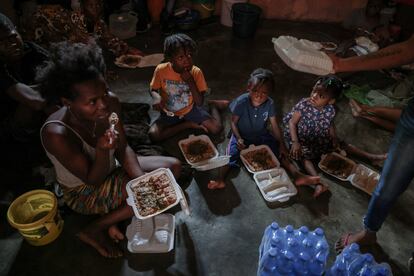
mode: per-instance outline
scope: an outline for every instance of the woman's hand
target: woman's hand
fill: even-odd
[[[299,160],[302,154],[301,147],[300,143],[297,141],[296,141],[292,143],[292,147],[290,153],[291,157],[296,160]]]
[[[109,150],[117,148],[118,142],[119,141],[118,132],[115,130],[107,129],[105,133],[100,137],[98,139],[96,147],[98,149],[105,150]]]

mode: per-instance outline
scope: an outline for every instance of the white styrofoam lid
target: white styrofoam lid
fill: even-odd
[[[192,166],[192,168],[194,168],[197,170],[201,171],[205,171],[213,169],[227,165],[229,163],[230,157],[230,156],[225,155],[227,156],[221,156],[215,157],[206,161],[205,163],[196,166]]]
[[[288,201],[290,197],[291,197],[297,194],[297,190],[284,169],[282,168],[276,168],[270,170],[258,172],[253,175],[255,181],[262,195],[266,201],[271,202],[277,202],[275,201],[283,202]],[[265,189],[268,184],[269,178],[269,174],[275,180],[276,184],[273,188],[266,192]]]
[[[127,247],[131,253],[159,253],[168,252],[173,249],[174,245],[175,221],[174,215],[170,214],[162,214],[143,220],[133,217],[130,224],[126,230],[126,236],[128,240]]]

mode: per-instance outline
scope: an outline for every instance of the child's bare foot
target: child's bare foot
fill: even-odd
[[[359,244],[360,245],[372,245],[376,244],[377,239],[376,238],[376,232],[366,231],[368,230],[364,230],[354,233],[348,233],[343,235],[336,241],[335,245],[335,249],[337,254],[340,254],[344,248],[350,244],[355,243]]]
[[[123,255],[121,250],[109,238],[104,232],[100,231],[95,231],[90,229],[88,230],[84,230],[78,233],[77,236],[80,240],[89,245],[95,248],[102,256],[110,258],[115,258],[120,257]]]
[[[302,175],[296,178],[295,181],[295,185],[299,186],[306,185],[315,185],[320,183],[320,176],[311,176],[302,174]]]
[[[352,115],[355,117],[360,117],[363,112],[363,110],[361,106],[358,102],[353,99],[350,99],[349,101],[349,105],[351,109]]]
[[[328,186],[322,184],[318,184],[315,186],[315,190],[313,196],[315,198],[322,194],[323,193],[329,190]]]
[[[228,100],[209,100],[208,103],[210,105],[212,105],[216,107],[219,111],[223,111],[223,110],[227,109],[227,108],[229,105],[230,101]]]
[[[220,180],[216,181],[213,180],[209,181],[207,188],[211,190],[222,189],[226,187],[224,186],[226,186],[224,181]]]
[[[108,234],[111,239],[116,242],[120,242],[119,241],[124,239],[124,235],[122,233],[119,229],[117,225],[116,224],[111,226],[108,229]]]

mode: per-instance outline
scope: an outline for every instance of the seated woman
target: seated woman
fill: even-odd
[[[66,9],[59,5],[39,5],[38,9],[33,16],[33,22],[23,27],[26,31],[25,38],[47,47],[49,43],[56,42],[60,42],[68,40],[72,42],[81,42],[86,43],[92,38],[96,38],[102,47],[106,48],[116,56],[127,54],[142,54],[140,51],[130,46],[125,42],[110,33],[106,24],[102,19],[103,7],[102,0],[81,0],[81,9],[77,10],[73,10]]]
[[[63,106],[47,119],[40,132],[43,145],[48,156],[52,162],[56,171],[58,180],[64,192],[64,199],[67,205],[76,212],[83,214],[102,214],[101,218],[93,222],[78,234],[79,239],[94,247],[102,255],[108,257],[119,257],[121,252],[108,237],[118,240],[124,238],[123,234],[117,229],[116,224],[133,216],[133,210],[124,202],[127,195],[125,187],[128,180],[138,177],[144,173],[161,167],[170,168],[177,179],[182,166],[176,158],[155,156],[151,157],[136,156],[127,143],[121,120],[116,125],[115,130],[110,129],[108,118],[112,112],[121,113],[119,100],[109,90],[104,78],[105,66],[101,49],[94,44],[87,45],[79,43],[73,44],[62,42],[52,47],[51,61],[39,71],[38,77],[42,84],[42,91],[45,97],[51,101],[60,100]]]

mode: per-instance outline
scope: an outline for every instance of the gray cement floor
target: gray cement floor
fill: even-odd
[[[318,227],[324,228],[331,249],[329,260],[329,266],[335,260],[334,243],[340,234],[361,228],[361,222],[369,201],[369,196],[354,188],[347,182],[341,182],[325,175],[323,179],[329,183],[331,193],[322,196],[316,200],[312,198],[312,189],[300,187],[298,195],[285,204],[270,206],[264,201],[251,176],[245,169],[241,169],[230,174],[227,188],[222,191],[209,191],[206,187],[207,181],[217,172],[195,173],[193,181],[186,189],[192,213],[189,217],[176,208],[177,230],[175,249],[169,254],[128,254],[123,258],[114,260],[101,257],[92,249],[75,239],[75,233],[92,219],[71,213],[65,216],[65,227],[60,237],[49,246],[33,247],[24,242],[18,234],[14,233],[0,240],[0,274],[21,275],[255,275],[257,269],[258,249],[264,228],[275,220],[281,225],[291,224],[295,227],[305,225],[312,229]],[[231,30],[214,23],[202,27],[190,34],[198,43],[200,49],[195,63],[201,67],[211,90],[210,99],[232,99],[243,91],[248,76],[252,70],[258,67],[269,68],[275,73],[276,90],[271,96],[276,102],[280,114],[289,110],[299,99],[308,95],[316,76],[290,70],[274,53],[271,37],[287,34],[313,40],[337,42],[348,35],[336,25],[326,24],[264,21],[253,40],[242,40],[232,37]],[[406,262],[414,248],[414,227],[413,222],[414,193],[412,185],[400,198],[379,233],[379,247],[373,248],[378,260],[385,260],[392,265],[395,275],[408,275]],[[336,120],[339,137],[366,150],[378,153],[385,152],[391,137],[390,133],[379,129],[362,120],[355,120],[351,115],[346,99],[338,101],[338,114]],[[111,88],[125,102],[149,102],[148,87],[154,68],[126,70],[109,65],[109,69],[115,70],[119,78],[111,83]],[[156,29],[133,40],[130,42],[149,53],[161,52],[163,38]],[[381,73],[372,72],[343,76],[353,83],[369,83],[378,87],[389,82]],[[182,159],[176,141],[184,135],[164,144],[170,153]],[[229,113],[224,116],[227,131],[229,126]],[[226,141],[217,146],[223,154]]]

